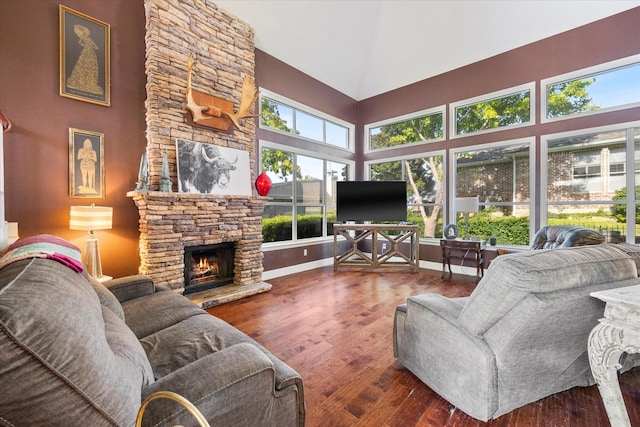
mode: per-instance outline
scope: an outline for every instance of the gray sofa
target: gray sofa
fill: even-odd
[[[0,425],[11,426],[55,425],[116,426],[133,426],[142,401],[156,391],[166,390],[175,392],[192,402],[213,426],[304,426],[305,416],[302,380],[296,372],[256,342],[230,325],[207,313],[176,292],[155,286],[146,276],[135,276],[114,280],[103,285],[53,259],[33,258],[13,262],[0,270]],[[153,400],[146,409],[142,425],[195,425],[195,419],[178,404],[169,400]]]
[[[469,297],[449,298],[436,294],[414,295],[396,309],[394,329],[394,353],[401,363],[432,389],[452,404],[472,417],[485,421],[509,412],[516,408],[569,388],[594,384],[589,365],[587,351],[588,334],[604,313],[604,303],[589,296],[590,292],[640,283],[636,263],[639,259],[638,246],[605,244],[600,245],[530,251],[499,256],[493,261],[484,277]],[[625,369],[636,362],[630,358]]]

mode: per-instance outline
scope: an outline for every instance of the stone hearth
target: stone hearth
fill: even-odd
[[[140,216],[140,253],[141,261],[139,272],[150,276],[157,283],[178,291],[184,291],[184,247],[189,246],[199,246],[233,242],[235,247],[233,283],[214,289],[188,295],[191,299],[206,307],[229,301],[269,290],[272,285],[262,282],[263,265],[262,240],[262,213],[266,199],[255,197],[233,196],[221,196],[185,193],[172,193],[152,191],[133,191],[128,193],[138,207]]]

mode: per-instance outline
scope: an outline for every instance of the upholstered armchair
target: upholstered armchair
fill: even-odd
[[[491,264],[484,277],[469,297],[450,298],[434,293],[412,296],[396,309],[394,329],[394,353],[400,363],[441,396],[468,415],[483,421],[498,417],[514,409],[561,391],[577,386],[594,385],[588,359],[587,336],[604,312],[604,303],[590,296],[593,291],[640,284],[636,264],[638,253],[628,254],[636,248],[606,244],[556,249],[552,251],[533,250],[497,257]],[[637,364],[628,357],[622,368],[629,369],[628,363]]]
[[[539,249],[550,249],[560,247],[569,247],[601,244],[605,241],[605,237],[600,233],[595,230],[578,226],[545,226],[540,229],[534,237],[530,249],[534,250]]]

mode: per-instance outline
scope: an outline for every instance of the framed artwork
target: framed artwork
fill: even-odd
[[[251,183],[249,161],[249,153],[246,151],[181,139],[177,139],[176,144],[178,179],[178,192],[210,194],[251,196]]]
[[[64,6],[60,4],[59,9],[60,41],[60,95],[71,98],[106,106],[110,106],[110,25]]]
[[[69,186],[70,196],[76,198],[105,198],[104,150],[104,134],[100,133],[69,128]]]

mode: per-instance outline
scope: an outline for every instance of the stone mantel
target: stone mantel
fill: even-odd
[[[140,250],[141,263],[138,272],[151,276],[156,283],[165,285],[173,289],[182,289],[184,285],[184,247],[235,242],[234,286],[253,285],[262,281],[262,214],[267,198],[248,196],[218,195],[148,191],[131,191],[126,194],[132,198],[139,210]]]
[[[126,193],[126,196],[134,198],[139,197],[151,199],[166,199],[189,200],[222,201],[223,202],[231,199],[244,200],[242,201],[253,200],[257,201],[263,205],[272,198],[272,197],[264,196],[225,195],[193,193],[173,192],[168,192],[145,190],[133,190]]]

